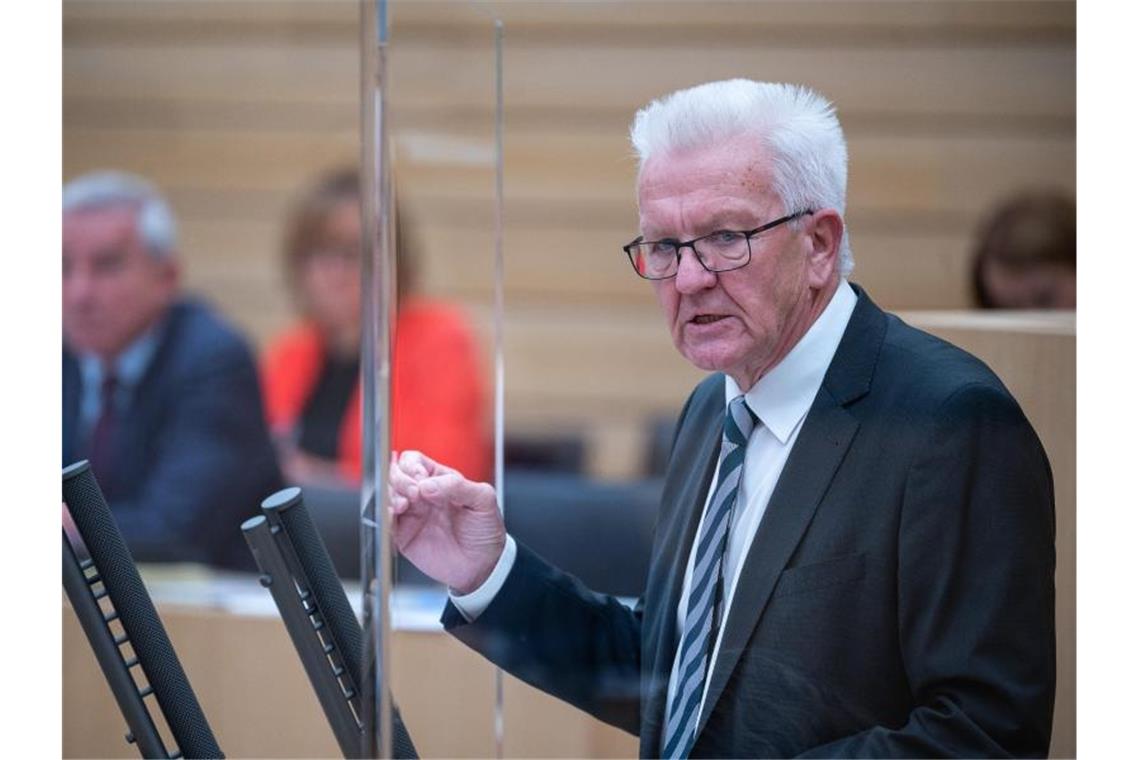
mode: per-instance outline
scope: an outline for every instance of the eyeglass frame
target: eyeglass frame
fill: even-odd
[[[679,272],[681,253],[684,248],[691,248],[698,263],[707,271],[713,274],[737,270],[746,266],[751,262],[751,239],[756,235],[802,217],[817,213],[812,209],[806,209],[782,217],[748,231],[720,229],[687,241],[674,241],[668,238],[649,242],[641,235],[622,247],[637,275],[645,280],[658,281],[675,278]],[[738,265],[723,269],[712,269],[704,261],[695,246],[698,242],[725,232],[743,234],[748,247],[748,256]],[[652,277],[642,274],[637,268],[632,250],[635,246],[654,243],[670,243],[676,250],[677,269],[672,274],[659,277]]]

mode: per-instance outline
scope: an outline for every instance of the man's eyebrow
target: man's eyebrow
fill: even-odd
[[[715,214],[695,229],[698,237],[718,231],[727,229],[743,231],[756,226],[755,214],[749,211],[737,210],[726,210]],[[680,240],[684,238],[674,233],[666,234],[657,232],[651,228],[643,233],[643,238],[648,241],[665,240]]]
[[[741,209],[726,209],[716,213],[705,223],[699,228],[711,232],[724,229],[748,229],[756,225],[756,217],[754,212]]]

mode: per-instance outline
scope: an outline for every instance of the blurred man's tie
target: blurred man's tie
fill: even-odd
[[[103,490],[107,491],[113,482],[114,468],[113,457],[117,424],[116,394],[118,386],[116,377],[109,373],[103,380],[100,397],[100,412],[90,436],[88,450],[88,458],[95,475]]]

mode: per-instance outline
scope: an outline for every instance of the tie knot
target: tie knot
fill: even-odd
[[[730,402],[727,410],[724,427],[724,435],[727,440],[738,446],[745,446],[757,420],[756,416],[748,406],[744,395],[739,395]]]
[[[108,373],[102,381],[101,388],[101,401],[104,406],[114,403],[114,397],[118,387],[118,383],[117,378],[114,374]]]

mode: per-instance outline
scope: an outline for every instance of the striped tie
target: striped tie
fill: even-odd
[[[716,591],[719,584],[729,525],[743,467],[746,444],[757,420],[741,394],[730,403],[726,414],[721,448],[718,480],[699,534],[680,648],[681,655],[676,677],[677,685],[667,716],[664,738],[663,758],[678,758],[687,756],[694,740],[710,653]]]

